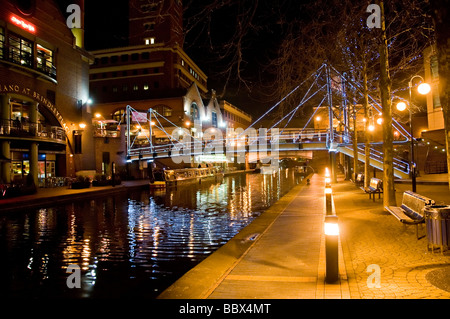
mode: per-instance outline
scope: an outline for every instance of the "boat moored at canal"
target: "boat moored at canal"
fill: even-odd
[[[163,171],[164,175],[164,182],[166,187],[175,186],[183,184],[196,183],[202,183],[203,181],[210,180],[220,181],[224,175],[222,167],[200,167],[198,168],[189,168],[183,169],[165,170]]]

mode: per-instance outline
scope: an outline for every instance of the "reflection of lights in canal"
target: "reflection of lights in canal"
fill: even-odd
[[[280,171],[274,175],[254,174],[239,174],[223,178],[223,182],[180,187],[153,194],[147,191],[131,192],[127,197],[121,195],[76,202],[66,205],[33,211],[18,212],[12,216],[2,217],[2,224],[5,230],[0,236],[0,243],[7,242],[12,248],[5,251],[0,244],[0,253],[11,260],[18,251],[26,252],[23,259],[7,264],[18,274],[12,279],[15,287],[34,286],[38,294],[43,291],[51,295],[69,294],[80,297],[101,296],[118,296],[122,294],[154,297],[180,276],[225,243],[262,212],[293,187],[295,179],[291,171]],[[72,264],[81,266],[83,280],[82,289],[69,291],[65,288],[66,270]],[[47,285],[53,289],[44,290]]]

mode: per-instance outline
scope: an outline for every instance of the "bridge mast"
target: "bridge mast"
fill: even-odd
[[[331,81],[331,67],[327,64],[326,70],[327,86],[327,90],[329,109],[329,124],[328,141],[327,146],[329,151],[330,159],[331,174],[332,182],[335,183],[337,182],[337,167],[336,154],[337,150],[335,140],[333,125],[333,121],[334,117],[333,108],[332,92]]]

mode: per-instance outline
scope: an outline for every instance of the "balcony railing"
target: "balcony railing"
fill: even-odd
[[[47,125],[43,123],[34,123],[26,121],[12,120],[0,120],[0,136],[16,137],[23,138],[35,138],[51,140],[61,142],[65,142],[66,136],[64,129],[60,127]]]
[[[4,42],[0,42],[0,60],[2,60],[28,68],[36,71],[50,77],[56,81],[56,68],[54,64],[47,61],[38,62],[38,60],[34,61],[34,54],[21,50],[19,50],[13,47],[5,45]]]

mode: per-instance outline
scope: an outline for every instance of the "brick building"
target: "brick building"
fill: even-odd
[[[113,161],[119,172],[126,171],[136,177],[143,177],[145,169],[141,163],[127,163],[125,114],[128,105],[139,112],[146,112],[150,109],[155,110],[170,121],[162,124],[169,134],[178,127],[188,129],[193,136],[201,138],[203,130],[210,128],[222,129],[224,133],[228,123],[232,125],[247,126],[251,121],[251,117],[230,104],[218,101],[214,90],[208,91],[207,84],[207,76],[183,49],[183,11],[182,2],[178,0],[160,1],[145,1],[129,0],[129,46],[125,47],[101,49],[91,52],[95,57],[95,61],[90,70],[90,92],[94,102],[93,107],[95,111],[94,126],[97,127],[95,143],[97,152],[96,159],[97,172],[110,174]],[[156,129],[152,132],[155,143],[164,143],[167,138],[166,133]],[[130,134],[138,134],[145,140],[142,128],[132,124]]]
[[[56,177],[75,176],[76,171],[94,169],[94,164],[91,116],[87,102],[89,97],[89,66],[93,58],[83,48],[82,29],[72,30],[66,25],[65,8],[60,8],[55,1],[12,1],[0,0],[0,144],[1,180],[5,183],[21,180],[30,174],[37,185],[43,185],[48,178]],[[83,1],[73,1],[78,4],[83,12]]]

